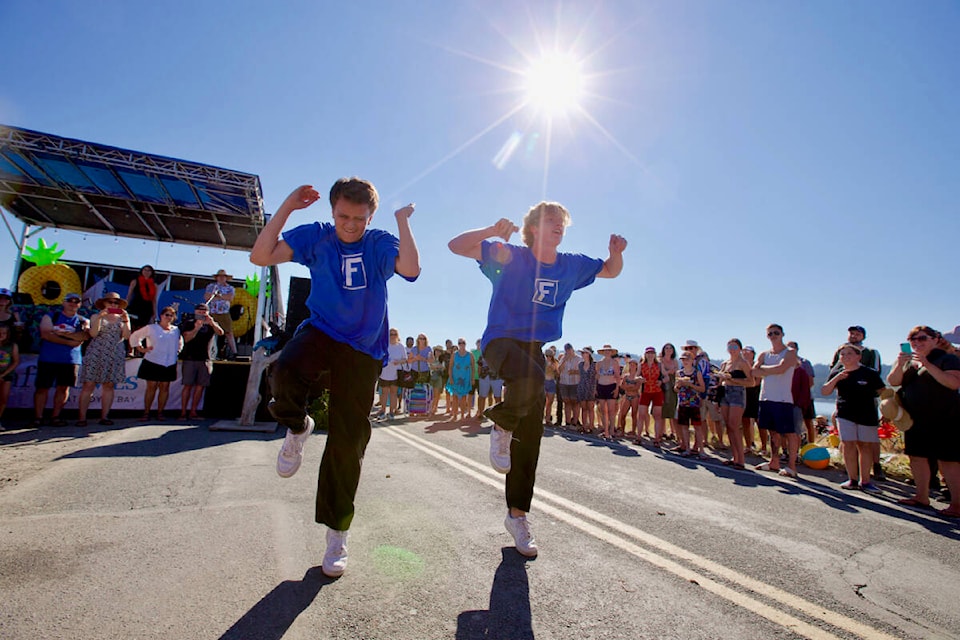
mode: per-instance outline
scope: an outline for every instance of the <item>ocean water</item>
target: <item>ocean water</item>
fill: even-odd
[[[835,410],[835,401],[827,399],[819,399],[815,398],[814,401],[816,414],[825,416],[829,419],[832,414]]]

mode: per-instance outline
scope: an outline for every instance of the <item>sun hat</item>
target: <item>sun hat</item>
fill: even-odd
[[[594,350],[593,350],[592,346],[587,346],[579,350],[582,354],[584,352],[588,352],[592,355],[594,354]]]
[[[228,279],[232,279],[234,277],[233,276],[229,274],[223,269],[219,269],[216,274],[213,275],[213,279],[219,276],[224,276]]]
[[[102,310],[108,307],[126,309],[128,302],[116,292],[108,292],[95,302],[94,306],[98,309]]]
[[[694,340],[687,340],[683,348],[695,348],[699,349],[699,344]]]
[[[601,348],[597,350],[598,353],[603,354],[606,352],[612,352],[613,355],[616,355],[618,351],[615,347],[614,349],[610,344],[604,344]]]

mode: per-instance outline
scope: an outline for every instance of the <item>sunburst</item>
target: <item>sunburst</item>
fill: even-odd
[[[403,191],[455,157],[518,114],[526,114],[522,128],[513,127],[492,162],[499,169],[505,169],[524,140],[537,136],[542,142],[543,160],[542,193],[544,197],[547,191],[555,126],[559,122],[567,124],[572,132],[576,123],[582,123],[596,130],[632,162],[639,164],[637,159],[589,110],[586,104],[588,98],[612,99],[599,93],[595,83],[609,73],[605,71],[590,71],[590,63],[597,54],[630,29],[629,25],[591,51],[578,54],[578,44],[582,42],[590,21],[584,22],[575,38],[563,38],[559,28],[547,33],[532,25],[532,37],[523,41],[535,43],[530,52],[513,45],[507,34],[491,25],[522,59],[522,65],[488,59],[478,54],[445,46],[439,46],[448,52],[503,71],[513,76],[513,81],[505,83],[504,92],[513,93],[517,96],[507,109],[451,151],[417,175],[398,190]],[[572,43],[566,50],[557,44],[564,41]],[[554,42],[553,46],[543,46],[546,40]]]

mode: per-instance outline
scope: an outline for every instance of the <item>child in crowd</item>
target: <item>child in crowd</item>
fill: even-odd
[[[706,389],[703,378],[699,369],[695,367],[693,354],[685,350],[680,357],[680,369],[677,373],[675,387],[678,397],[678,406],[677,419],[679,450],[681,456],[686,457],[693,455],[704,458],[703,450],[706,434],[700,411],[701,395]],[[692,424],[695,434],[693,451],[689,445],[689,428]]]

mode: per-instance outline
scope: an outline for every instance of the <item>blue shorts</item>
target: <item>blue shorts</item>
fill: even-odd
[[[759,428],[764,430],[773,431],[779,434],[789,434],[797,432],[794,417],[794,405],[790,403],[760,400],[757,423]]]
[[[502,396],[503,381],[499,379],[481,378],[479,380],[479,396],[486,398],[492,393],[495,398],[501,398]]]
[[[546,394],[556,394],[557,388],[557,384],[555,379],[551,379],[549,380],[545,380],[544,385],[544,389]]]

